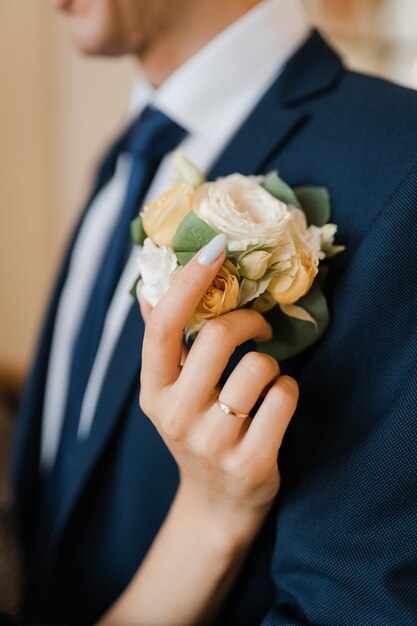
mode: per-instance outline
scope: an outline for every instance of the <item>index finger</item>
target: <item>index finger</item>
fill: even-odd
[[[146,325],[143,346],[142,384],[146,385],[149,389],[161,388],[171,384],[179,377],[182,351],[182,344],[184,329],[202,297],[224,261],[226,239],[225,235],[221,234],[215,237],[201,250],[194,257],[179,273],[170,288],[164,295],[155,307],[150,315]]]

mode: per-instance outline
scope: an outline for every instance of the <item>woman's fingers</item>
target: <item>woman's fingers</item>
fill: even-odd
[[[240,412],[249,414],[261,395],[263,390],[279,375],[279,366],[277,361],[272,357],[268,355],[256,352],[248,352],[241,360],[229,377],[221,391],[219,397],[220,401]]]
[[[258,313],[247,309],[239,309],[208,321],[201,329],[189,353],[180,378],[178,382],[192,400],[198,402],[199,406],[203,406],[212,399],[213,390],[219,381],[224,370],[232,354],[237,346],[251,339],[265,341],[271,338],[272,330],[265,318]]]
[[[142,317],[145,323],[146,323],[150,316],[152,312],[154,307],[142,296],[139,290],[138,296],[138,300],[141,312]],[[183,343],[182,347],[181,366],[183,365],[187,357],[189,351],[186,345]]]
[[[256,414],[253,419],[241,444],[243,455],[247,458],[253,458],[255,454],[260,458],[268,460],[272,463],[276,462],[279,449],[287,428],[296,408],[299,394],[297,382],[288,376],[280,376],[275,383],[269,390]]]
[[[184,328],[206,290],[224,261],[225,256],[224,249],[226,240],[224,235],[218,235],[183,268],[174,280],[173,284],[153,310],[146,324],[143,346],[143,355],[142,382],[147,391],[151,393],[173,383],[179,375],[182,352],[182,344]]]
[[[236,412],[244,414],[249,414],[259,399],[263,391],[279,374],[279,365],[273,357],[255,352],[248,352],[241,360],[229,377],[219,395],[219,401]],[[224,414],[217,404],[213,408],[210,417],[212,436],[220,438],[223,445],[230,445],[231,441],[236,440],[247,427],[246,419],[230,414]]]

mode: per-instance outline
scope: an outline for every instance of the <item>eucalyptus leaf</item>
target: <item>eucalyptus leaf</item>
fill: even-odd
[[[269,280],[279,275],[287,276],[288,277],[294,280],[294,276],[293,276],[287,272],[279,269],[279,264],[278,264],[271,266],[267,271],[264,276],[264,278]]]
[[[173,240],[173,248],[175,252],[190,252],[195,253],[215,237],[218,233],[193,212],[190,212],[182,221],[178,227]]]
[[[324,187],[306,186],[295,189],[295,192],[303,210],[306,215],[308,224],[320,227],[330,221],[331,208],[330,195],[328,189]]]
[[[238,252],[237,259],[239,262],[247,255],[255,251],[262,251],[267,253],[270,254],[276,250],[278,246],[265,246],[261,244],[259,245],[248,246],[244,251],[240,252]]]
[[[270,341],[258,344],[256,348],[260,351],[271,355],[278,360],[281,361],[300,353],[319,340],[325,331],[329,323],[329,313],[326,300],[318,284],[314,282],[308,294],[298,301],[297,305],[303,308],[313,317],[317,324],[317,329],[309,322],[300,320],[286,315],[281,311],[279,307],[275,307],[265,315],[267,319],[273,328],[273,337]]]
[[[142,245],[147,237],[147,235],[143,227],[142,221],[140,216],[136,217],[131,223],[130,228],[131,237],[133,241],[136,245]]]
[[[267,174],[263,182],[264,188],[275,197],[285,203],[285,204],[293,206],[297,208],[301,208],[300,203],[296,195],[289,185],[281,179],[276,171],[274,171]]]
[[[129,293],[136,302],[137,299],[137,288],[139,281],[140,283],[141,275],[139,275],[134,282],[129,292]]]
[[[258,288],[258,282],[244,277],[241,283],[239,297],[239,301],[238,306],[241,306],[251,300],[252,300]]]
[[[175,252],[178,262],[181,266],[185,266],[194,256],[196,252]]]
[[[263,293],[264,293],[268,285],[269,281],[261,279],[262,280],[252,280],[247,278],[243,278],[240,288],[239,301],[238,305],[239,307],[247,305],[251,301],[259,297]]]

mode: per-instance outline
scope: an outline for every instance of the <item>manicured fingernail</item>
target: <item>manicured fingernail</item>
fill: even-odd
[[[226,244],[226,237],[223,233],[216,236],[203,248],[198,257],[199,264],[204,265],[210,265],[217,259],[224,249]]]

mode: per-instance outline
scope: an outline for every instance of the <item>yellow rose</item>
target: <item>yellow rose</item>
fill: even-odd
[[[179,225],[186,216],[192,210],[194,191],[192,186],[181,182],[163,194],[159,199],[146,205],[141,214],[143,228],[148,236],[159,246],[166,246],[172,248],[174,236]]]
[[[239,296],[239,281],[237,269],[231,262],[226,261],[220,268],[217,274],[201,300],[190,320],[190,325],[195,326],[199,326],[204,321],[221,315],[237,308]]]
[[[271,280],[267,289],[277,303],[282,304],[292,304],[296,302],[308,292],[311,287],[318,270],[317,265],[311,253],[301,249],[297,251],[297,255],[294,258],[292,270],[288,272],[291,276],[285,275],[279,275]]]

